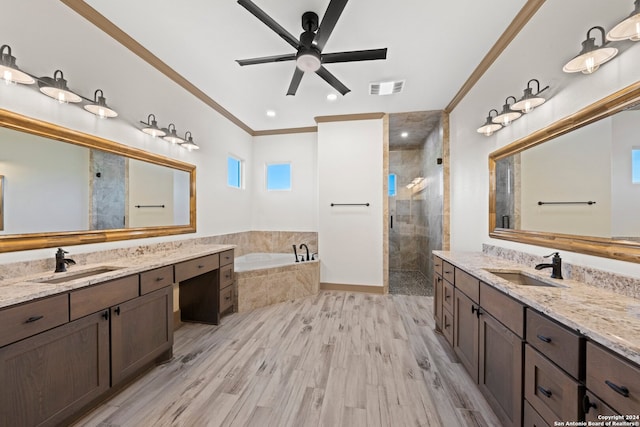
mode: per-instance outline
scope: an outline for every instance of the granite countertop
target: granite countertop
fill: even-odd
[[[52,295],[66,292],[110,280],[131,275],[161,267],[235,248],[237,245],[227,245],[213,244],[211,245],[198,245],[177,250],[158,253],[142,254],[137,256],[118,259],[112,259],[97,263],[69,266],[67,273],[41,272],[26,276],[13,278],[0,281],[0,309],[9,306]],[[56,284],[39,283],[39,281],[75,275],[84,271],[96,270],[101,267],[116,268],[107,272]]]
[[[461,252],[433,251],[435,255],[460,268],[484,282],[491,285],[536,310],[579,332],[590,339],[640,365],[640,300],[618,294],[573,280],[561,280],[551,279],[549,269],[538,271],[531,266],[527,266],[503,259],[476,252]],[[487,271],[485,269],[508,272],[517,270],[546,282],[558,284],[562,287],[523,286],[514,284]]]

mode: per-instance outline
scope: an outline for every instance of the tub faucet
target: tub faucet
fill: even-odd
[[[63,272],[67,271],[66,269],[67,265],[74,265],[77,263],[72,259],[64,257],[68,252],[63,250],[62,248],[58,248],[55,257],[55,263],[56,267],[54,272]]]
[[[296,263],[300,262],[298,258],[298,257],[296,249],[296,245],[294,244],[293,243],[293,248],[295,260]]]
[[[310,259],[308,246],[306,244],[302,244],[299,246],[302,251],[302,249],[303,245],[306,250],[306,261],[309,261]]]
[[[541,270],[545,268],[552,268],[551,278],[559,279],[563,279],[562,274],[562,261],[560,257],[559,252],[555,252],[549,255],[543,257],[546,258],[553,256],[551,264],[545,263],[537,264],[535,267],[536,270]]]

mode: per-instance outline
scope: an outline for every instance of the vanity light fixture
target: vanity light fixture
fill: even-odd
[[[28,74],[19,69],[16,64],[16,58],[12,56],[11,47],[7,45],[2,45],[0,48],[0,76],[7,84],[12,83],[31,84],[35,84],[35,79]]]
[[[185,140],[179,137],[176,131],[175,126],[172,122],[167,128],[166,131],[166,135],[162,137],[164,140],[169,142],[173,144],[181,144],[185,142]]]
[[[523,96],[515,103],[511,105],[511,109],[516,110],[522,111],[524,113],[530,113],[535,108],[543,104],[547,100],[539,95],[550,87],[548,86],[540,90],[540,82],[536,79],[531,79],[528,83]],[[531,86],[532,81],[537,84],[537,92],[533,95],[533,89]]]
[[[594,26],[588,30],[586,40],[582,42],[582,50],[577,56],[572,59],[563,67],[563,71],[567,73],[572,73],[581,72],[584,74],[590,74],[594,72],[603,64],[610,60],[617,55],[618,49],[606,46],[608,43],[605,38],[605,30],[600,26]],[[599,47],[595,43],[595,38],[590,36],[592,30],[598,30],[601,34],[601,39],[602,43]]]
[[[503,105],[503,109],[501,113],[492,119],[492,122],[499,124],[505,127],[509,125],[514,121],[521,117],[522,113],[519,111],[514,111],[511,107],[509,103],[509,99],[513,99],[514,104],[517,101],[515,97],[510,96],[505,99],[505,104]]]
[[[185,133],[185,142],[181,143],[180,145],[188,150],[188,151],[197,150],[200,148],[193,140],[192,136],[190,131],[189,131]]]
[[[118,116],[117,112],[107,106],[105,97],[103,96],[103,92],[101,89],[95,90],[93,103],[88,104],[84,106],[84,109],[93,114],[101,118],[112,118]]]
[[[489,111],[485,124],[476,130],[478,133],[482,133],[486,136],[491,136],[495,132],[503,128],[501,124],[493,122],[493,118],[495,118],[491,116],[491,112],[495,112],[496,116],[500,113],[495,109]]]
[[[624,20],[619,23],[612,29],[608,32],[606,38],[610,41],[620,41],[625,40],[640,41],[640,0],[635,0],[635,7],[633,12]]]
[[[42,77],[38,79],[38,83],[41,92],[50,97],[57,100],[60,103],[78,103],[82,101],[81,97],[73,92],[68,88],[67,83],[61,70],[56,70],[54,73],[53,78],[49,77]]]
[[[153,114],[149,114],[147,122],[139,121],[146,126],[140,130],[145,133],[154,137],[162,137],[166,135],[166,132],[158,127],[155,115]]]

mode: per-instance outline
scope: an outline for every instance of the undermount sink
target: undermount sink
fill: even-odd
[[[563,285],[542,281],[525,274],[520,271],[511,271],[509,272],[492,270],[490,269],[484,269],[490,273],[508,281],[513,284],[521,286],[528,286],[551,287],[566,287]]]
[[[78,279],[97,275],[113,271],[120,269],[122,267],[112,267],[102,266],[91,269],[80,271],[76,273],[65,274],[64,276],[51,278],[49,279],[37,280],[38,283],[57,284],[66,282]]]

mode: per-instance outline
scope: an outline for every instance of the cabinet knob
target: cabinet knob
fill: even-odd
[[[437,278],[437,282],[441,282],[442,280],[442,278],[438,276]]]
[[[26,323],[32,323],[37,321],[45,317],[43,315],[39,315],[37,316],[32,316],[28,318],[25,322]]]
[[[596,403],[590,401],[589,396],[585,394],[583,398],[582,404],[583,410],[585,414],[589,413],[590,409],[592,408],[597,409],[597,407]]]
[[[200,269],[204,268],[204,265],[198,265],[197,268]]]
[[[605,384],[606,384],[612,389],[619,394],[627,398],[629,397],[629,391],[627,387],[623,386],[619,386],[612,382],[608,380],[605,380]]]
[[[540,393],[541,393],[548,398],[551,398],[552,394],[552,392],[551,391],[546,389],[541,386],[538,386],[537,388]]]
[[[551,343],[552,339],[548,337],[538,334],[537,333],[537,338],[542,341],[546,343]]]
[[[166,278],[162,277],[157,277],[156,280],[156,282],[160,282],[164,280]]]

